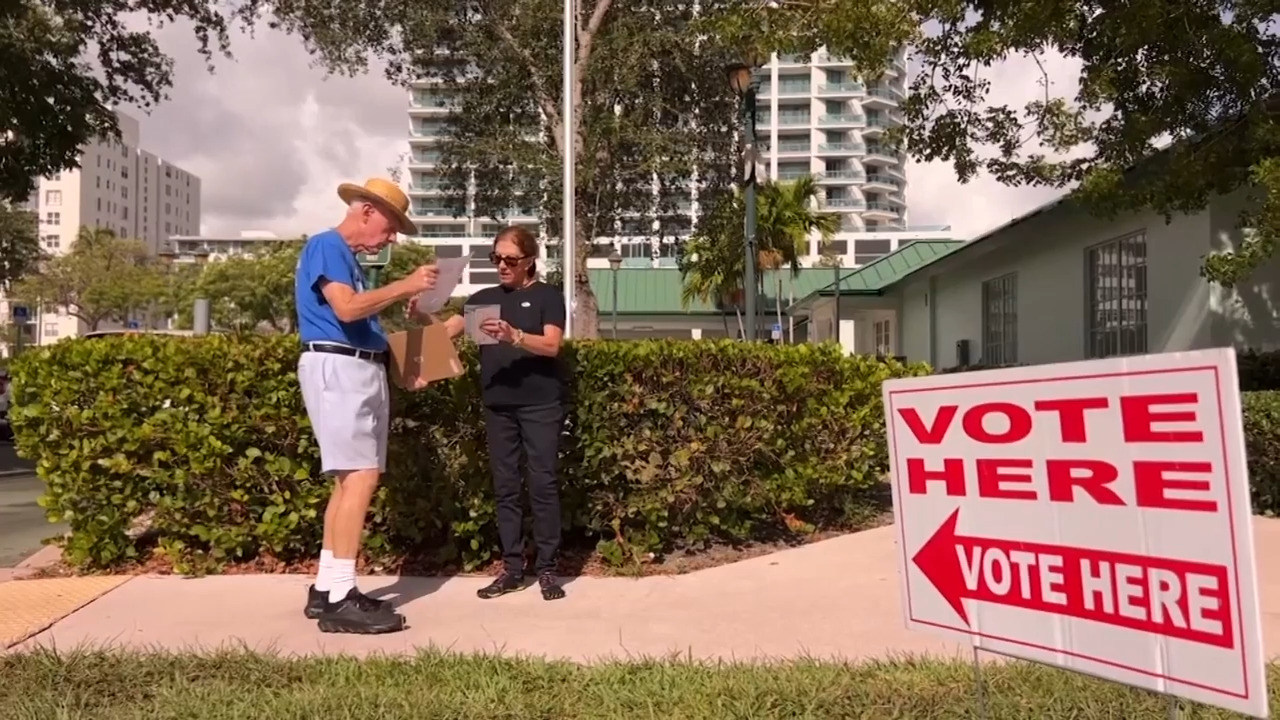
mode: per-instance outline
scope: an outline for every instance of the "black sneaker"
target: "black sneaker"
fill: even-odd
[[[318,626],[321,632],[332,633],[371,634],[379,634],[395,632],[405,629],[405,618],[389,608],[364,596],[357,589],[352,588],[344,599],[336,603],[328,603],[318,619]]]
[[[543,599],[548,601],[562,599],[566,596],[557,576],[553,573],[541,573],[538,578],[538,582]]]
[[[310,620],[317,620],[323,612],[328,601],[328,592],[317,590],[314,585],[309,586],[307,600],[304,610],[305,617]],[[360,593],[361,600],[373,608],[394,609],[389,601],[375,599]]]
[[[492,599],[506,594],[524,589],[523,577],[503,572],[489,585],[477,591],[478,597],[482,599]]]

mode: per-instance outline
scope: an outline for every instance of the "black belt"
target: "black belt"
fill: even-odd
[[[382,363],[386,363],[387,355],[386,351],[371,351],[333,343],[317,342],[304,343],[304,350],[314,352],[335,354]]]

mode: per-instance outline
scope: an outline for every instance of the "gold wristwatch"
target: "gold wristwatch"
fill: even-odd
[[[513,345],[517,347],[521,346],[523,342],[525,334],[523,330],[517,329],[516,334],[513,340]]]

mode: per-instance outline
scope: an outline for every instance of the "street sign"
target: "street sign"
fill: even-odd
[[[890,380],[883,387],[897,529],[904,618],[908,628],[940,633],[982,649],[1062,667],[1263,717],[1268,713],[1248,481],[1234,350],[1220,349]]]
[[[382,267],[388,264],[390,259],[391,248],[389,245],[384,247],[376,254],[361,253],[357,254],[357,260],[360,265],[364,267]]]
[[[771,334],[771,338],[774,340],[782,340],[782,326],[776,323],[772,325]]]
[[[15,321],[20,324],[28,322],[29,317],[29,310],[26,306],[14,305],[11,308],[12,314]]]

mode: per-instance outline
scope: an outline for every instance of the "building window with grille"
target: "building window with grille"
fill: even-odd
[[[1102,358],[1120,355],[1141,354],[1147,352],[1147,318],[1148,302],[1147,291],[1146,240],[1144,231],[1118,238],[1086,249],[1087,291],[1088,313],[1086,320],[1088,331],[1087,352],[1089,358]]]
[[[1017,363],[1017,277],[1015,272],[983,282],[982,287],[982,363],[989,365],[1008,365]]]
[[[874,338],[875,354],[879,356],[890,356],[893,354],[892,349],[892,341],[891,337],[892,327],[891,319],[877,320],[873,324],[873,334]]]
[[[47,190],[45,193],[45,205],[50,206],[60,206],[62,203],[62,190]]]

